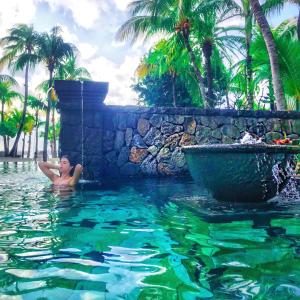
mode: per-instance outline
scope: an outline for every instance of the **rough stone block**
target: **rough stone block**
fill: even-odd
[[[141,167],[141,172],[146,175],[151,176],[157,175],[157,163],[155,157],[154,157],[151,155],[150,155],[142,162]]]
[[[117,162],[118,167],[120,167],[126,163],[128,162],[129,158],[130,151],[128,147],[122,147],[121,151],[120,152],[118,157]]]
[[[153,145],[154,146],[151,146],[147,149],[149,153],[153,156],[156,156],[158,152],[158,148],[157,147]]]
[[[240,135],[240,132],[238,128],[232,125],[224,125],[221,130],[223,135],[227,136],[233,139],[238,139]]]
[[[167,122],[172,123],[176,125],[182,125],[184,122],[185,117],[181,115],[168,115],[166,119],[166,121],[169,121]]]
[[[181,146],[195,145],[196,143],[196,141],[195,136],[188,134],[189,133],[184,133],[182,136],[180,141],[179,144]]]
[[[129,160],[133,163],[139,164],[146,158],[148,154],[148,150],[146,149],[142,149],[134,147],[132,147],[130,151],[130,153]]]
[[[166,135],[168,135],[166,136],[171,135],[175,133],[181,132],[183,130],[183,126],[175,125],[171,123],[164,121],[163,123],[162,121],[161,130],[162,134]]]
[[[149,121],[151,125],[157,127],[155,128],[160,128],[161,124],[163,120],[163,119],[162,115],[155,114],[153,115],[152,116]]]
[[[149,131],[150,125],[149,121],[146,119],[140,119],[138,120],[137,129],[138,132],[141,136],[145,136],[148,131]]]
[[[147,148],[147,146],[142,138],[139,134],[135,134],[133,138],[132,144],[134,144],[132,145],[138,148]]]
[[[127,128],[125,132],[125,142],[127,147],[129,147],[133,138],[133,129],[131,128]]]
[[[171,158],[172,153],[171,152],[169,148],[165,148],[165,147],[161,149],[158,154],[156,158],[158,162],[168,162]]]
[[[196,123],[195,119],[192,117],[186,117],[184,121],[184,130],[186,133],[193,134],[195,133],[197,124]]]
[[[300,120],[294,120],[290,123],[292,123],[292,129],[293,133],[300,135]]]
[[[154,145],[163,144],[164,140],[163,141],[163,137],[160,131],[154,127],[152,127],[148,132],[144,138],[145,143],[149,146]]]
[[[175,149],[178,145],[181,138],[181,135],[177,133],[172,135],[167,138],[166,138],[165,142],[164,147],[169,147],[171,151]]]
[[[185,157],[183,151],[182,153],[181,148],[177,147],[173,152],[171,158],[171,160],[174,165],[176,169],[180,169],[184,167],[186,163]]]
[[[114,145],[114,149],[116,150],[120,150],[123,146],[125,141],[124,132],[122,131],[117,131],[116,134]]]

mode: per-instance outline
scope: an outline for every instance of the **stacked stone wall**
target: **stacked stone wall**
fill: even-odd
[[[152,108],[107,106],[102,109],[103,123],[100,127],[102,128],[102,135],[98,135],[85,129],[85,140],[92,140],[97,146],[97,139],[102,138],[103,169],[105,177],[128,176],[179,176],[187,173],[187,168],[182,146],[189,145],[223,143],[229,144],[237,142],[241,139],[246,131],[261,137],[269,144],[275,139],[282,138],[286,136],[295,139],[299,139],[300,133],[300,113],[284,112],[250,111],[215,110],[204,110],[192,108]],[[84,146],[91,149],[92,144]],[[97,149],[89,150],[96,153]]]

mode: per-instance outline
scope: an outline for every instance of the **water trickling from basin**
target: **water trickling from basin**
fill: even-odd
[[[286,184],[284,188],[281,192],[281,196],[285,199],[299,199],[300,195],[298,190],[297,189],[297,184],[295,178],[295,172],[292,159],[288,161],[287,160],[287,164],[285,168],[282,168],[281,164],[277,163],[273,166],[272,170],[273,178],[277,185],[277,195],[278,195],[280,191],[280,187],[284,182],[286,178],[288,178],[288,182]]]
[[[84,134],[84,130],[83,128],[84,124],[83,107],[83,83],[81,80],[80,84],[81,82],[81,165],[84,166],[84,149],[83,142]]]

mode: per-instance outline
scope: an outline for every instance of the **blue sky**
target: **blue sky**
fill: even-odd
[[[110,87],[106,102],[112,104],[135,104],[137,97],[130,87],[133,82],[134,72],[143,54],[150,48],[154,41],[148,41],[145,45],[141,41],[132,46],[128,43],[121,43],[115,40],[115,34],[120,25],[126,21],[128,17],[126,8],[130,0],[0,0],[1,11],[0,12],[0,36],[5,35],[6,30],[17,23],[32,23],[38,31],[47,31],[55,25],[61,26],[63,30],[63,35],[66,41],[74,43],[80,51],[79,64],[85,67],[91,72],[93,80],[100,81],[109,81]],[[296,16],[298,13],[298,8],[289,4],[281,15],[273,15],[270,22],[274,25],[279,23],[287,17]],[[43,67],[38,67],[32,74],[30,82],[30,88],[33,92],[35,88],[42,80],[47,79],[47,74]],[[23,81],[22,74],[17,74],[17,78],[22,86]]]

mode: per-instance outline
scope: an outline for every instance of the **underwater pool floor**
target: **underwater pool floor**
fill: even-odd
[[[138,299],[300,299],[300,199],[286,199],[278,197],[266,203],[254,204],[223,203],[215,201],[189,179],[147,179],[99,185],[82,185],[76,190],[55,190],[36,168],[34,163],[0,164],[0,299]]]

